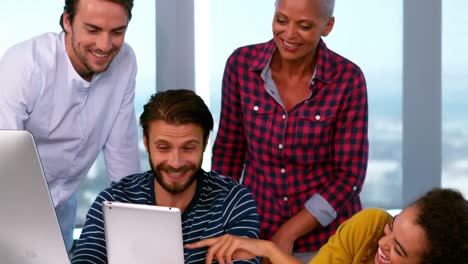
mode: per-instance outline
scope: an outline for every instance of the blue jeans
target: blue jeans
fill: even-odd
[[[73,245],[73,231],[75,226],[75,222],[77,211],[77,197],[76,192],[70,199],[58,207],[55,208],[55,210],[65,244],[67,250],[69,253]]]

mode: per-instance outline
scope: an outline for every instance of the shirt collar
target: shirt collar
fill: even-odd
[[[192,199],[187,207],[184,211],[182,215],[182,220],[185,221],[188,217],[190,213],[199,201],[199,197],[203,189],[206,184],[206,172],[202,169],[201,168],[195,173],[199,175],[197,175],[197,182],[196,180],[197,185],[195,193]]]
[[[322,39],[320,39],[317,50],[317,62],[316,69],[315,78],[325,83],[327,83],[331,82],[331,80],[333,72],[334,67],[330,67],[332,62],[331,59],[330,52],[331,52],[327,47],[325,43]]]
[[[256,71],[264,69],[269,63],[270,60],[273,54],[276,49],[276,45],[273,38],[271,40],[265,43],[265,45],[261,45],[262,49],[258,50],[256,56],[251,65],[250,68],[251,71]]]
[[[64,54],[67,60],[68,68],[69,73],[71,80],[75,80],[76,82],[80,83],[80,86],[87,88],[89,88],[92,82],[94,82],[109,69],[108,68],[105,72],[94,74],[90,82],[84,79],[78,74],[73,65],[67,51],[65,40],[66,35],[64,31],[63,31],[59,33],[60,35],[60,42],[62,46]],[[117,54],[117,55],[114,59],[115,61],[116,57],[120,54]]]
[[[317,50],[318,57],[317,58],[317,63],[314,74],[315,78],[325,83],[330,83],[332,75],[332,71],[330,67],[330,51],[327,47],[324,41],[320,39]],[[253,61],[250,67],[250,71],[257,71],[262,70],[270,64],[271,58],[273,54],[276,49],[276,45],[273,38],[270,41],[266,42],[258,52],[257,51],[256,57]]]

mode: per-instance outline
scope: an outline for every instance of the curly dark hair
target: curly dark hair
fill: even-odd
[[[414,202],[414,205],[418,207],[419,213],[416,223],[422,227],[426,234],[429,246],[427,253],[423,258],[422,263],[432,264],[455,263],[459,264],[468,263],[468,202],[459,191],[452,189],[447,189],[435,188]]]

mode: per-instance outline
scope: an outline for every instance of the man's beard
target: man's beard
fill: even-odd
[[[191,163],[176,169],[164,163],[159,164],[155,167],[150,156],[149,161],[151,168],[155,175],[156,180],[163,188],[163,189],[172,194],[179,194],[183,192],[189,188],[194,182],[198,178],[198,174],[197,172],[200,168],[200,166],[197,167],[196,165]],[[188,171],[192,171],[193,173],[185,184],[181,185],[177,184],[173,184],[171,185],[164,181],[162,174],[163,170],[170,173],[185,173]]]

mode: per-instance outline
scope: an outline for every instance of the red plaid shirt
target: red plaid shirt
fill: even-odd
[[[368,115],[367,96],[365,79],[359,67],[328,49],[323,41],[319,42],[316,74],[310,85],[311,96],[288,111],[281,105],[265,90],[264,81],[261,76],[262,70],[268,66],[270,59],[277,47],[272,39],[270,42],[238,48],[228,59],[223,77],[221,118],[218,133],[213,149],[212,168],[221,174],[231,176],[238,181],[243,174],[243,184],[251,190],[258,204],[258,208],[261,219],[261,238],[270,239],[276,232],[280,225],[304,208],[305,202],[315,194],[319,194],[333,207],[338,217],[325,227],[321,226],[295,241],[294,252],[308,252],[318,250],[336,230],[337,226],[362,208],[359,196],[365,177],[368,157],[368,138],[367,133]]]

